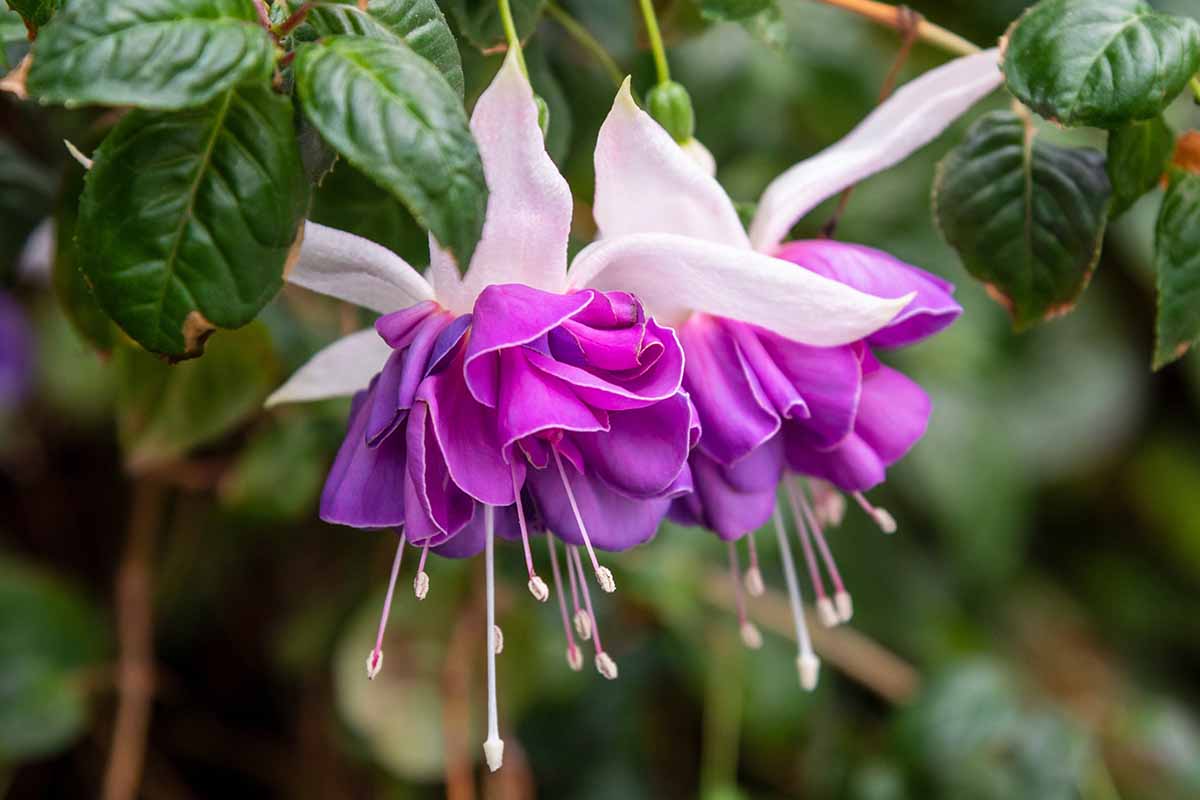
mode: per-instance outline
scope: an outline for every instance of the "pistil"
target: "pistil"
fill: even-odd
[[[495,619],[494,562],[494,507],[485,505],[485,575],[487,646],[488,736],[483,745],[486,761],[490,771],[494,772],[501,767],[503,761],[504,743],[498,732],[498,722],[495,661],[498,641]]]
[[[605,592],[610,593],[615,592],[615,582],[611,571],[607,568],[600,565],[589,537],[571,485],[562,463],[561,457],[556,448],[552,448],[559,473],[591,563],[598,583]]]
[[[817,685],[819,662],[813,650],[804,616],[802,601],[794,563],[782,517],[777,507],[774,516],[776,532],[796,635],[798,645],[797,666],[802,688],[811,691]]]
[[[389,582],[374,649],[370,653],[366,662],[368,678],[373,680],[378,674],[381,669],[383,660],[382,645],[388,619],[398,573],[400,569],[405,543],[405,533],[401,531],[391,570]]]

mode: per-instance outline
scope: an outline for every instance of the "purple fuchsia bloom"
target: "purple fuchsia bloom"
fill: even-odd
[[[398,528],[400,535],[376,645],[366,661],[369,677],[381,669],[383,633],[406,543],[422,550],[413,589],[420,599],[430,588],[425,566],[429,551],[455,558],[485,553],[488,611],[489,732],[483,749],[492,770],[499,766],[504,748],[497,729],[494,667],[500,636],[494,621],[494,537],[521,540],[533,597],[546,602],[550,590],[534,569],[530,530],[544,528],[572,669],[583,662],[571,627],[594,644],[597,671],[615,679],[618,667],[601,645],[584,569],[585,556],[604,591],[615,589],[612,573],[598,562],[597,550],[621,550],[650,539],[674,498],[692,489],[687,455],[701,435],[697,417],[683,386],[684,362],[679,336],[644,306],[644,298],[623,288],[620,259],[568,273],[567,248],[573,202],[569,188],[545,151],[531,89],[513,52],[476,106],[471,121],[490,191],[483,233],[466,274],[461,276],[451,256],[432,239],[428,281],[395,254],[367,240],[309,222],[290,282],[382,313],[374,328],[349,335],[320,352],[269,399],[268,404],[353,395],[349,429],[322,494],[321,516],[328,521],[364,528]],[[658,291],[702,312],[761,319],[771,332],[845,341],[869,335],[897,314],[904,302],[877,299],[805,270],[779,271],[772,262],[692,270],[690,254],[667,251],[668,265],[683,265],[680,275],[660,275]],[[554,538],[564,541],[573,615],[568,614]]]
[[[608,266],[605,281],[619,279],[642,298],[657,317],[676,326],[688,362],[683,385],[694,403],[704,433],[690,458],[694,492],[675,499],[670,515],[683,523],[707,527],[727,542],[732,575],[741,574],[735,541],[747,537],[751,565],[745,580],[752,595],[761,592],[762,580],[751,533],[774,516],[796,628],[799,673],[806,689],[815,685],[818,666],[803,619],[799,587],[776,497],[782,482],[823,619],[828,625],[849,619],[853,609],[812,504],[816,501],[826,514],[837,512],[838,498],[829,485],[850,493],[886,528],[895,528],[886,511],[872,507],[861,493],[883,481],[884,472],[922,436],[929,416],[929,400],[917,384],[877,361],[872,348],[903,346],[941,330],[961,313],[948,283],[873,248],[827,241],[780,243],[795,222],[820,202],[873,173],[893,165],[929,141],[1001,81],[995,50],[953,61],[914,80],[892,96],[839,143],[788,170],[768,186],[747,234],[728,196],[713,177],[712,160],[682,148],[634,102],[626,84],[602,128],[597,146],[595,215],[602,239],[579,255],[573,271]],[[808,272],[876,297],[896,299],[902,311],[862,336],[841,328],[839,315],[824,303],[807,322],[824,328],[819,336],[766,324],[772,317],[683,308],[677,298],[637,280],[650,258],[668,259],[667,252],[687,252],[696,271],[766,263],[778,273]],[[734,584],[743,638],[753,646],[761,638],[746,616],[739,581]],[[815,478],[813,502],[789,471]],[[835,588],[831,599],[820,578],[822,562]]]
[[[24,399],[32,383],[33,367],[33,339],[28,323],[20,306],[9,294],[0,291],[0,413],[16,407]]]

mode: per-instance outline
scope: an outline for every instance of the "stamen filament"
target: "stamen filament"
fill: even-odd
[[[556,550],[553,536],[547,533],[546,537],[550,558],[554,583],[567,645],[567,661],[572,670],[579,671],[582,667],[582,655],[577,646],[571,628]]]
[[[745,574],[745,583],[747,591],[752,597],[760,597],[766,592],[759,563],[753,530],[746,535],[750,565]]]
[[[552,448],[559,473],[591,563],[598,583],[607,594],[615,591],[615,582],[609,569],[600,565],[596,556],[569,480],[557,448]],[[583,579],[582,571],[579,576]]]
[[[395,585],[402,561],[403,552],[406,541],[406,532],[401,532],[396,552],[393,560],[388,587],[382,612],[375,645],[367,660],[367,674],[369,679],[376,677],[382,666],[382,645],[394,593]]]
[[[740,568],[736,544],[731,540],[727,545],[731,579],[733,590],[740,634],[745,645],[751,649],[759,649],[762,643],[761,635],[756,626],[748,620],[745,601],[742,590]]]
[[[582,608],[579,597],[577,580],[569,545],[564,545],[567,549],[567,571],[571,589],[573,608],[573,624],[577,633],[582,640],[587,641],[591,639],[591,619]]]
[[[893,516],[885,508],[873,506],[865,497],[861,492],[854,492],[852,495],[861,508],[872,518],[884,533],[889,534],[895,533],[897,529],[897,524]]]
[[[846,589],[832,553],[828,545],[816,515],[809,503],[802,487],[797,484],[796,489],[799,498],[800,506],[807,520],[818,550],[823,560],[834,587],[835,595],[835,601],[838,617],[841,622],[848,622],[853,613],[851,596]]]
[[[797,664],[801,685],[806,690],[812,690],[816,686],[819,668],[819,662],[813,650],[804,617],[803,605],[794,563],[781,513],[777,507],[774,514],[774,521],[795,629],[798,646]]]
[[[511,466],[511,475],[515,502],[529,580],[527,585],[531,594],[540,602],[545,602],[549,596],[549,591],[544,581],[537,575],[533,565],[533,560],[525,516],[521,499],[521,495],[516,472],[516,466],[515,461]]]
[[[794,486],[785,480],[784,486],[801,545],[807,569],[817,597],[817,608],[819,617],[824,627],[835,627],[838,623],[838,615],[832,600],[827,596],[807,526],[800,510],[799,503]]]
[[[430,582],[429,577],[425,570],[425,566],[430,546],[431,540],[427,539],[424,544],[421,555],[416,576],[414,578],[414,594],[418,600],[424,600],[428,593]]]
[[[568,547],[569,559],[573,556],[575,566],[578,572],[588,616],[591,621],[592,636],[595,648],[595,657],[594,662],[597,670],[605,679],[614,680],[618,677],[618,668],[614,660],[603,650],[588,587],[584,576],[582,560],[577,547]]]
[[[498,733],[498,722],[495,661],[497,648],[497,630],[495,621],[494,558],[494,508],[488,504],[484,507],[485,519],[485,577],[487,644],[488,735],[483,745],[486,761],[490,771],[494,772],[502,766],[504,744]]]

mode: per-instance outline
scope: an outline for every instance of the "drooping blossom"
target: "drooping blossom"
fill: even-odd
[[[711,159],[685,151],[634,101],[626,84],[601,130],[597,147],[595,215],[602,239],[579,255],[572,272],[600,287],[616,281],[640,295],[656,317],[677,326],[687,361],[684,384],[698,412],[703,434],[690,459],[694,491],[675,500],[671,513],[678,521],[707,527],[727,542],[732,574],[740,573],[735,542],[774,517],[796,626],[801,684],[815,686],[818,666],[802,616],[799,589],[776,495],[782,481],[823,620],[829,625],[850,618],[851,603],[822,532],[821,522],[802,486],[787,470],[821,480],[811,485],[826,510],[838,504],[828,484],[851,493],[885,529],[895,529],[889,514],[869,504],[862,492],[882,482],[886,470],[922,436],[929,414],[929,400],[917,384],[877,361],[871,348],[907,345],[946,327],[960,312],[948,283],[871,247],[827,241],[781,242],[794,223],[821,201],[873,173],[894,164],[928,142],[1001,81],[995,50],[956,60],[907,84],[836,145],[784,172],[765,191],[747,233],[730,200],[714,178]],[[886,325],[866,337],[844,336],[833,342],[796,338],[757,319],[688,307],[654,282],[675,268],[670,254],[688,252],[697,272],[715,265],[769,263],[778,273],[815,273],[881,298],[904,298],[904,310]],[[751,644],[760,636],[746,617],[740,585],[735,580],[735,594],[744,638]],[[755,594],[763,587],[752,537],[747,587]],[[834,586],[833,598],[826,594],[819,572],[822,562]]]
[[[310,222],[289,282],[383,313],[372,329],[350,335],[320,352],[268,400],[272,404],[353,394],[350,426],[320,501],[323,519],[356,527],[400,529],[400,538],[376,646],[367,659],[369,677],[381,668],[383,630],[406,543],[421,548],[414,588],[419,599],[428,591],[427,552],[455,558],[485,553],[488,619],[489,730],[484,749],[490,768],[498,768],[504,751],[497,728],[494,666],[499,637],[494,621],[494,536],[521,540],[533,596],[545,602],[550,592],[535,570],[530,542],[533,517],[553,536],[546,536],[572,668],[583,663],[569,621],[553,537],[567,543],[567,570],[577,633],[594,644],[596,669],[607,678],[616,678],[617,666],[600,644],[580,547],[602,588],[613,591],[613,574],[599,563],[596,550],[622,550],[651,538],[673,498],[691,489],[687,455],[700,434],[693,407],[682,387],[684,364],[677,334],[647,312],[640,298],[611,283],[601,290],[584,282],[568,283],[567,247],[572,205],[570,190],[545,151],[532,90],[511,53],[471,116],[490,192],[483,234],[465,276],[460,276],[452,257],[432,239],[429,281],[384,247]],[[811,273],[760,269],[761,285],[741,285],[746,272],[729,269],[696,282],[679,275],[675,295],[703,310],[754,318],[771,309],[773,329],[828,345],[861,338],[885,325],[905,303],[875,298]]]

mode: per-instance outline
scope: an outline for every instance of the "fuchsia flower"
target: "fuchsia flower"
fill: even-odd
[[[603,590],[614,591],[613,574],[598,562],[597,549],[621,550],[651,538],[673,499],[692,489],[687,458],[701,431],[683,384],[684,361],[678,336],[643,305],[645,298],[623,289],[620,261],[568,274],[566,257],[572,205],[570,190],[545,151],[531,88],[511,54],[471,116],[490,192],[484,232],[465,276],[460,277],[451,256],[431,240],[432,262],[428,282],[394,253],[358,237],[311,223],[289,282],[381,312],[374,329],[352,334],[320,352],[269,399],[269,404],[354,394],[349,428],[320,502],[323,519],[356,527],[402,530],[376,646],[366,661],[369,677],[381,669],[383,633],[405,543],[422,548],[414,589],[419,599],[429,590],[425,563],[429,550],[454,558],[485,552],[488,610],[489,732],[483,749],[492,770],[501,764],[503,749],[497,726],[494,666],[501,638],[494,622],[494,537],[521,539],[532,595],[545,602],[550,592],[535,570],[530,542],[531,520],[567,543],[567,567],[577,632],[594,643],[596,668],[606,678],[616,678],[617,666],[600,644],[579,545]],[[711,264],[689,247],[661,253],[658,293],[705,313],[758,322],[767,330],[814,344],[835,345],[865,337],[891,320],[907,301],[877,299],[810,272],[776,269],[774,259]],[[546,536],[571,667],[583,663],[569,623],[553,536]]]
[[[28,393],[32,382],[33,372],[33,338],[26,317],[17,301],[5,292],[0,291],[0,415],[18,406]]]
[[[740,574],[734,542],[774,517],[796,624],[801,682],[808,689],[815,685],[818,667],[801,614],[800,594],[776,498],[782,480],[825,624],[848,620],[853,609],[813,508],[800,481],[784,478],[786,471],[822,479],[851,494],[889,533],[896,526],[885,510],[872,507],[861,493],[883,481],[886,468],[902,457],[923,434],[931,408],[919,385],[877,361],[871,348],[909,345],[946,327],[961,313],[946,282],[870,247],[827,241],[780,242],[794,223],[819,202],[922,147],[1001,81],[995,50],[956,60],[907,84],[840,142],[784,173],[767,188],[747,234],[728,196],[712,176],[711,160],[686,152],[632,100],[627,81],[599,135],[597,146],[595,216],[603,239],[580,254],[572,270],[598,287],[618,284],[638,294],[658,318],[677,326],[687,362],[683,385],[696,407],[703,433],[690,459],[694,491],[673,501],[672,516],[683,523],[705,526],[728,542],[732,574]],[[800,337],[743,314],[707,313],[679,302],[664,274],[677,270],[674,254],[690,252],[692,267],[767,264],[781,275],[807,271],[879,297],[903,299],[903,311],[880,329],[862,337],[841,332],[836,310],[814,309],[812,322],[827,327],[825,340]],[[746,617],[738,580],[734,582],[744,639],[753,646],[761,639]],[[762,592],[756,554],[750,537],[748,589]],[[815,484],[823,508],[837,507],[825,483]],[[824,592],[818,552],[834,586],[834,600]]]

